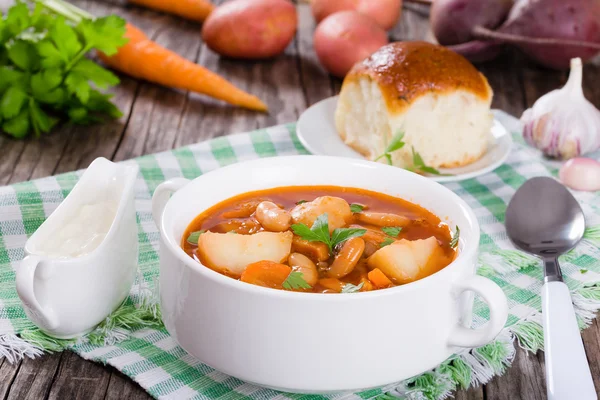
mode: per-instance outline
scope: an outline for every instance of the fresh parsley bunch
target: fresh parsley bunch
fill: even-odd
[[[110,100],[112,96],[98,91],[120,83],[117,76],[85,57],[90,51],[96,49],[108,55],[115,54],[118,48],[126,43],[125,35],[125,20],[116,16],[93,19],[81,19],[76,25],[47,8],[44,1],[36,2],[32,10],[23,2],[17,1],[0,20],[0,129],[16,138],[23,138],[33,131],[37,137],[48,132],[61,120],[67,120],[80,125],[100,120],[104,116],[118,118],[122,114]]]

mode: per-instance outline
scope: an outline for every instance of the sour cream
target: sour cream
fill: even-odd
[[[110,202],[101,202],[92,204],[86,204],[79,207],[65,223],[59,226],[53,234],[49,235],[46,240],[42,241],[37,249],[36,253],[40,255],[55,258],[70,258],[79,257],[88,254],[96,249],[103,241],[110,229],[115,218],[118,204]]]

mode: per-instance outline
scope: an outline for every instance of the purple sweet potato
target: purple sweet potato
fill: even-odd
[[[473,61],[484,61],[495,57],[500,52],[502,44],[511,44],[521,48],[526,55],[542,65],[552,68],[563,69],[568,68],[571,58],[580,57],[584,61],[588,60],[600,51],[600,0],[517,0],[510,9],[512,0],[435,0],[432,5],[430,18],[433,31],[438,41]]]
[[[435,0],[432,4],[430,12],[430,21],[433,32],[439,43],[443,45],[455,45],[465,43],[474,39],[473,28],[477,26],[481,26],[490,29],[494,29],[502,24],[507,17],[513,4],[513,0]]]
[[[507,20],[497,31],[501,33],[521,36],[522,40],[516,39],[511,41],[523,50],[527,56],[548,67],[559,69],[565,69],[569,67],[571,58],[580,57],[584,62],[597,54],[600,48],[600,0],[546,0],[540,1],[520,0],[512,9]],[[551,45],[551,40],[545,43],[535,40],[536,38],[555,39],[562,41]],[[595,43],[596,47],[586,46],[581,42]],[[574,41],[570,46],[567,41]]]

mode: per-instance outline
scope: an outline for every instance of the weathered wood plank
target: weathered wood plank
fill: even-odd
[[[543,353],[539,352],[536,356],[518,347],[515,359],[511,368],[509,368],[503,376],[495,378],[484,387],[486,400],[546,400],[546,392]]]
[[[141,387],[126,376],[119,372],[111,368],[111,374],[108,386],[104,399],[107,400],[148,400],[153,398],[144,391]]]
[[[410,5],[403,7],[400,21],[396,25],[390,32],[390,37],[391,41],[406,41],[425,40],[428,36],[429,27],[428,18],[429,7],[425,5],[410,4]]]
[[[454,396],[455,400],[484,400],[484,393],[483,389],[480,385],[479,387],[472,387],[467,390],[458,390],[455,394]]]
[[[254,62],[246,62],[223,58],[203,45],[198,63],[217,73],[238,87],[257,96],[269,106],[269,114],[264,114],[227,105],[220,101],[193,93],[189,95],[189,99],[179,126],[176,147],[196,142],[220,135],[236,133],[296,120],[299,114],[305,107],[305,100],[300,89],[300,80],[297,67],[297,55],[295,39],[288,47],[283,54],[273,59]]]
[[[594,380],[596,391],[600,398],[600,325],[597,319],[595,319],[590,327],[582,332],[582,336],[587,357],[589,363],[592,376]]]
[[[525,107],[523,86],[519,75],[514,72],[519,70],[520,63],[522,63],[522,56],[514,51],[508,51],[504,54],[495,60],[477,65],[478,69],[487,77],[488,81],[494,92],[492,107],[503,110],[519,118]]]
[[[0,399],[4,400],[6,399],[21,366],[21,362],[10,364],[6,358],[0,358]]]
[[[177,131],[183,111],[188,101],[188,93],[163,87],[146,82],[141,82],[137,96],[130,115],[124,135],[114,157],[115,160],[123,160],[146,154],[172,149],[177,136]],[[201,46],[199,35],[199,25],[190,22],[180,21],[175,22],[175,18],[170,18],[168,22],[163,24],[153,38],[159,44],[179,54],[192,61],[197,61]]]
[[[79,399],[93,400],[104,399],[105,397],[111,374],[110,370],[102,365],[84,360],[74,353],[67,351],[62,353],[62,358],[58,372],[53,382],[47,399],[54,400]]]
[[[298,58],[298,66],[302,91],[306,100],[305,105],[307,107],[334,94],[330,76],[325,69],[321,66],[317,56],[314,50],[313,41],[314,31],[316,27],[316,23],[312,15],[309,4],[302,3],[297,6],[299,23],[296,38],[296,42]]]
[[[11,138],[4,134],[0,134],[0,185],[5,185],[10,182],[22,153],[25,147],[25,142],[19,141]]]
[[[525,107],[531,107],[538,98],[550,91],[561,87],[566,81],[567,74],[563,72],[545,69],[534,64],[530,61],[525,60],[520,64],[520,68],[524,90]]]
[[[58,369],[62,354],[45,355],[36,359],[24,359],[21,364],[17,374],[11,386],[6,399],[11,400],[37,400],[45,397],[48,393],[56,373]]]
[[[65,172],[87,167],[94,159],[101,156],[109,159],[113,158],[117,150],[129,119],[132,108],[135,102],[135,97],[140,83],[136,80],[121,75],[121,84],[113,89],[114,97],[114,102],[122,111],[124,116],[117,120],[112,120],[82,128],[76,128],[70,135],[66,146],[53,173]],[[138,9],[120,8],[108,3],[98,2],[89,2],[82,6],[96,15],[101,15],[117,13],[142,29],[152,38],[159,30],[169,25],[170,17],[166,16],[159,16],[155,13],[142,11]]]
[[[5,149],[5,142],[9,140],[4,135],[0,136],[0,148],[10,156],[0,158],[0,183],[11,183],[51,175],[57,172],[63,172],[85,167],[98,156],[112,157],[123,130],[123,121],[126,121],[133,99],[137,82],[131,79],[123,79],[122,84],[113,90],[116,94],[115,103],[125,113],[124,117],[117,121],[112,121],[87,127],[73,126],[65,123],[49,134],[40,139],[29,138],[24,141],[14,141]],[[89,2],[78,0],[75,4],[97,15],[109,14],[118,10],[113,6],[97,2]],[[8,175],[3,171],[10,167],[15,172]],[[18,158],[13,161],[19,148],[23,148]]]

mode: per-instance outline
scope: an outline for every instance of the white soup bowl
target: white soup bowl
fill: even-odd
[[[492,341],[504,326],[507,318],[507,300],[501,289],[494,282],[474,274],[480,234],[476,216],[466,203],[450,190],[426,178],[402,169],[367,161],[321,156],[291,156],[262,159],[230,165],[201,176],[192,181],[179,178],[165,182],[158,187],[153,198],[153,216],[160,230],[160,292],[162,315],[168,332],[189,353],[211,367],[245,381],[284,391],[322,393],[366,389],[404,380],[433,368],[462,347],[477,347]],[[185,229],[198,214],[231,197],[251,191],[286,186],[303,186],[332,185],[366,189],[399,197],[425,207],[446,222],[452,230],[458,225],[460,229],[459,254],[451,264],[435,274],[410,284],[377,291],[343,294],[322,294],[285,291],[251,285],[220,274],[202,265],[187,255],[179,246]],[[490,308],[490,321],[478,329],[470,329],[473,292],[479,294]]]

